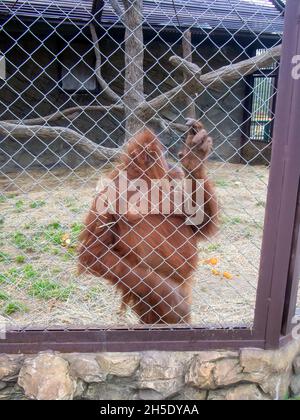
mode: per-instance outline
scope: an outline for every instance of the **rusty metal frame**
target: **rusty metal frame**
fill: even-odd
[[[112,329],[95,327],[65,328],[61,327],[9,330],[5,340],[0,341],[0,353],[34,353],[48,349],[64,352],[80,352],[165,350],[190,351],[214,349],[236,349],[244,347],[277,348],[290,340],[291,316],[295,308],[294,290],[298,284],[296,272],[299,265],[295,263],[295,253],[298,249],[299,217],[300,145],[299,141],[300,123],[299,115],[300,109],[300,81],[292,80],[292,57],[300,54],[300,2],[296,0],[288,0],[287,4],[283,52],[281,61],[272,158],[260,271],[253,329],[245,328],[212,329],[175,327],[171,328],[163,327],[152,328],[138,327],[129,329],[121,328]]]

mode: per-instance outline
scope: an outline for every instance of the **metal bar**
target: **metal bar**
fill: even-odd
[[[69,330],[34,330],[15,331],[8,331],[6,340],[0,343],[0,353],[34,353],[45,350],[51,349],[55,351],[66,352],[100,352],[105,351],[118,352],[122,351],[127,352],[147,350],[194,351],[208,349],[238,349],[242,347],[258,347],[263,348],[264,344],[263,340],[256,340],[252,331],[248,329],[224,330],[205,330],[207,329],[183,330],[179,329],[175,331],[165,329],[156,331],[140,330]]]
[[[279,90],[274,131],[273,152],[272,158],[266,214],[264,237],[262,249],[260,275],[257,296],[257,302],[254,327],[258,338],[265,337],[267,348],[274,348],[279,346],[285,295],[287,284],[294,225],[298,189],[300,149],[298,139],[298,135],[300,127],[299,112],[300,99],[299,88],[291,77],[292,67],[292,57],[300,52],[299,36],[300,32],[299,20],[300,4],[297,0],[290,0],[287,5],[284,37],[283,42],[283,52],[280,71]]]
[[[222,311],[216,308],[217,319],[221,322],[217,322],[213,325],[227,326],[222,329],[211,328],[212,322],[209,324],[205,324],[206,328],[202,328],[192,325],[185,328],[175,326],[171,324],[166,327],[152,327],[148,326],[122,328],[118,327],[108,328],[95,327],[83,328],[59,327],[20,329],[22,328],[7,331],[7,338],[0,342],[0,352],[15,353],[35,353],[40,351],[49,349],[66,352],[76,351],[81,352],[110,351],[166,350],[175,350],[190,351],[225,348],[232,349],[238,349],[242,347],[265,347],[265,333],[267,330],[267,321],[268,311],[264,314],[266,319],[262,335],[256,330],[241,327],[235,328],[229,328],[226,317],[222,317]],[[15,13],[12,16],[11,22],[7,22],[4,32],[15,42],[13,45],[24,52],[25,56],[34,61],[38,61],[38,56],[34,56],[30,49],[23,49],[22,43],[18,44],[18,36],[13,37],[12,33],[18,32],[22,26],[22,31],[35,35],[41,31],[45,35],[41,38],[37,37],[41,42],[40,47],[46,47],[53,60],[58,66],[63,65],[62,60],[62,56],[67,44],[73,43],[72,47],[77,55],[76,64],[83,61],[75,47],[77,32],[81,33],[81,37],[87,39],[90,45],[89,37],[87,33],[88,27],[86,23],[92,19],[90,12],[86,15],[87,20],[83,20],[84,28],[81,27],[82,23],[76,24],[78,18],[77,11],[74,15],[74,22],[71,22],[71,17],[62,21],[60,21],[55,9],[55,13],[51,14],[54,20],[48,19],[46,14],[43,18],[37,20],[37,25],[28,24],[27,29],[21,22],[29,21],[24,16],[18,26],[19,15]],[[198,42],[197,47],[200,51],[201,44],[207,36],[212,42],[221,51],[224,59],[223,47],[245,36],[248,37],[241,43],[238,42],[238,49],[239,55],[242,44],[253,45],[253,39],[260,40],[271,35],[268,33],[256,35],[254,30],[259,22],[255,22],[255,28],[249,31],[248,25],[244,25],[243,19],[233,26],[239,27],[242,21],[244,29],[236,35],[232,36],[232,30],[228,30],[224,27],[226,38],[218,27],[222,19],[222,15],[216,18],[217,28],[209,33],[205,25],[201,28],[196,29]],[[165,28],[163,28],[164,34],[162,34],[161,28],[156,25],[158,34],[154,31],[154,27],[145,27],[148,32],[147,36],[155,41],[158,36],[164,41],[162,37],[172,40],[172,44],[177,44],[175,39],[178,35],[172,37],[167,34]],[[276,187],[273,192],[281,191],[285,191],[280,184],[285,175],[285,166],[283,165],[281,173],[279,170],[279,177],[275,177],[273,181]],[[123,40],[123,29],[117,24],[112,31],[119,31],[122,35],[114,38],[109,36],[111,42],[120,41],[120,49],[122,50]],[[271,296],[272,282],[268,283],[268,277],[260,283],[263,292],[267,286],[266,299]],[[59,44],[55,47],[48,40],[48,30],[51,29],[50,33],[56,40],[57,36],[60,38],[61,48],[56,49]],[[39,112],[37,108],[39,104],[35,100],[34,93],[31,98],[33,101],[28,104],[29,112]],[[26,285],[22,291],[26,293],[26,300],[30,297],[37,295],[31,289],[31,284]],[[72,102],[80,104],[86,102],[81,98],[79,99],[72,95],[63,96]],[[94,13],[98,8],[100,13],[101,0],[95,0],[93,9]],[[56,88],[60,88],[59,74],[55,73],[53,80],[55,82]],[[105,27],[101,25],[101,37],[106,32],[110,35],[108,25]],[[28,77],[28,81],[33,89],[35,86],[35,74],[32,78]],[[108,53],[108,49],[105,57],[110,65],[115,62]],[[168,30],[174,30],[172,16],[168,21]],[[10,104],[8,100],[3,111],[3,115],[8,109],[13,113],[10,109]],[[56,107],[56,97],[53,96],[53,101],[50,100],[52,106]],[[17,93],[17,97],[23,101],[23,93]],[[42,99],[47,100],[47,94],[42,91]],[[81,306],[80,304],[77,319],[82,315]],[[124,68],[118,71],[119,77],[122,76],[122,70],[127,70]],[[44,304],[41,305],[40,313],[44,313]],[[195,20],[192,15],[191,26],[194,26]],[[277,231],[274,239],[279,239],[280,235]],[[183,21],[184,24],[190,24],[186,17]],[[278,153],[278,158],[281,158],[282,152],[282,148]],[[11,278],[7,278],[7,284],[12,284]],[[267,277],[270,273],[270,270],[267,266],[266,271]],[[41,68],[43,74],[47,72],[47,68]],[[280,35],[273,35],[274,39],[269,42],[273,44],[273,40]],[[71,72],[73,68],[71,64],[67,71]],[[227,115],[231,117],[231,111],[226,111]],[[232,62],[231,54],[227,61]],[[215,123],[216,128],[219,123],[219,119]],[[210,57],[208,59],[206,64],[210,64]],[[278,215],[280,215],[281,208],[279,206]],[[161,65],[158,58],[156,64]],[[22,76],[22,68],[18,69]],[[288,101],[289,97],[285,96],[285,101]],[[182,114],[178,108],[178,116]],[[54,320],[50,318],[48,325]],[[267,77],[263,70],[262,76]],[[93,122],[99,124],[96,118]],[[272,171],[277,172],[277,166]],[[228,299],[230,306],[233,302]],[[80,84],[84,86],[84,79]],[[240,128],[237,121],[236,128]],[[276,253],[276,248],[274,244],[274,253]],[[281,327],[281,318],[278,324]],[[92,312],[92,319],[94,319],[94,313]],[[13,63],[13,58],[8,57]],[[24,59],[24,65],[28,61]],[[264,301],[261,301],[263,309]],[[236,320],[234,326],[239,323]],[[58,239],[59,243],[64,241]],[[125,121],[118,121],[119,124]],[[39,284],[38,288],[43,289]],[[64,30],[68,26],[68,31]],[[83,318],[80,322],[85,322]],[[26,113],[22,116],[25,118]],[[90,290],[86,289],[85,293]],[[88,92],[91,94],[96,92]],[[282,105],[286,106],[282,101]],[[24,169],[28,169],[27,165]],[[214,309],[213,305],[209,305]],[[203,311],[206,310],[204,306]]]
[[[298,198],[297,207],[297,211],[294,229],[294,236],[292,248],[291,258],[288,281],[287,289],[285,299],[282,334],[287,335],[291,333],[293,327],[292,322],[295,315],[296,308],[297,302],[297,294],[299,285],[300,273],[300,183],[299,181]]]

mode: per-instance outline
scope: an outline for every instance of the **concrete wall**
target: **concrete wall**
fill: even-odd
[[[47,352],[32,356],[18,355],[14,356],[0,355],[0,400],[13,399],[62,400],[82,399],[89,400],[191,400],[276,400],[292,398],[300,398],[300,341],[294,341],[279,351],[266,351],[255,349],[244,349],[238,352],[226,351],[192,352],[150,352],[128,353],[70,354],[62,354]]]
[[[18,34],[19,39],[16,43],[2,31],[0,35],[0,51],[7,56],[7,81],[0,80],[0,120],[31,118],[50,114],[58,108],[63,109],[73,106],[94,105],[105,100],[100,93],[83,93],[77,94],[65,92],[60,85],[61,75],[61,66],[59,62],[62,52],[66,47],[66,41],[54,34],[47,36],[45,42],[40,42],[29,33],[21,36]],[[244,97],[245,87],[243,82],[237,84],[225,97],[224,94],[229,90],[223,86],[219,92],[204,92],[197,101],[198,115],[212,132],[215,142],[215,158],[239,162],[239,150],[241,143],[241,127],[243,119],[243,108],[240,104]],[[18,142],[10,138],[4,140],[0,140],[0,167],[3,172],[23,168],[40,167],[51,168],[58,164],[66,164],[73,169],[83,162],[84,158],[59,139],[48,146],[35,138],[27,142]],[[175,86],[175,71],[168,61],[169,57],[174,54],[181,54],[181,45],[174,40],[165,41],[159,38],[151,39],[146,38],[145,69],[147,76],[145,80],[145,89],[147,96],[153,97]],[[78,117],[67,126],[83,133],[92,140],[105,146],[114,147],[123,143],[122,114],[105,115],[98,113],[90,113]],[[115,91],[121,94],[123,90],[122,72],[124,65],[122,34],[116,33],[112,36],[104,36],[101,41],[101,48],[103,52],[103,75],[107,81],[112,81],[112,86]],[[194,53],[193,61],[206,71],[226,65],[240,55],[241,51],[235,44],[229,43],[220,50],[210,41],[202,42]],[[179,114],[185,104],[175,103],[173,108],[163,112],[164,116],[172,120],[184,121],[184,116]],[[175,148],[180,138],[175,135],[163,137],[164,144]],[[76,42],[83,43],[88,51],[93,45],[81,37]],[[89,53],[86,58],[89,65],[93,65],[93,54]],[[66,125],[66,121],[60,121],[54,125]],[[180,82],[181,76],[176,73],[176,79]],[[100,164],[90,159],[91,164]],[[17,34],[11,35],[16,38]]]

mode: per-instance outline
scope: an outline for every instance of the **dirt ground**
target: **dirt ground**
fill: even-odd
[[[0,312],[13,325],[76,325],[89,324],[105,326],[136,324],[136,319],[129,309],[124,314],[119,311],[120,298],[114,289],[102,280],[91,276],[78,276],[76,269],[76,247],[78,234],[100,177],[107,172],[86,168],[73,172],[58,170],[43,173],[36,171],[2,176],[0,182]],[[268,169],[261,166],[248,166],[223,163],[212,163],[210,168],[211,176],[215,181],[222,208],[221,231],[212,241],[200,244],[199,251],[201,260],[195,279],[193,298],[193,324],[201,326],[248,326],[252,325],[255,302],[268,177]]]

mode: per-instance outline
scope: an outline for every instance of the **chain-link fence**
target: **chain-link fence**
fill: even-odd
[[[276,100],[279,56],[285,8],[281,1],[261,0],[212,0],[54,1],[5,1],[0,2],[0,138],[1,206],[0,229],[0,308],[8,323],[15,326],[88,325],[94,324],[109,327],[135,325],[141,323],[225,328],[252,325],[255,305]],[[178,214],[172,200],[168,215],[159,210],[153,214],[139,212],[136,205],[122,213],[119,208],[109,211],[122,195],[118,170],[126,173],[130,180],[145,180],[147,189],[139,197],[148,202],[150,180],[190,178],[194,200],[196,178],[205,179],[200,187],[204,200],[204,217],[201,223],[188,225],[186,212]],[[103,179],[113,179],[117,194],[104,213],[98,213],[96,188]],[[163,146],[159,146],[149,132],[130,141],[133,134],[147,126]],[[207,176],[215,185],[219,208],[215,202],[215,195]],[[192,120],[201,121],[208,133],[197,125]],[[93,200],[92,209],[85,226],[84,221]],[[78,245],[80,241],[80,253],[78,274]],[[210,136],[215,144],[210,151]]]

